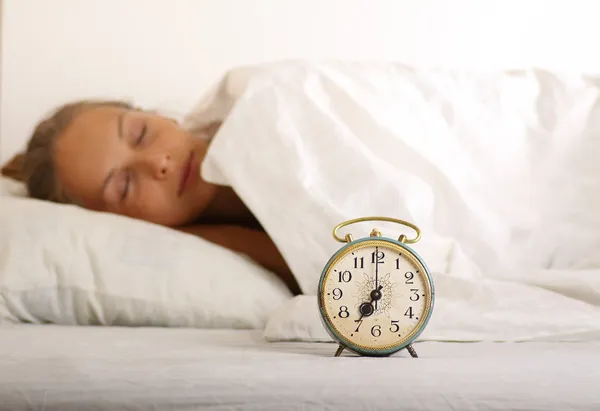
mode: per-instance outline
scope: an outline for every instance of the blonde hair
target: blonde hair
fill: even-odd
[[[32,135],[29,140],[24,154],[21,175],[25,182],[29,196],[38,199],[62,203],[72,203],[63,190],[56,174],[54,158],[54,150],[55,142],[76,117],[84,111],[90,109],[105,106],[119,107],[129,109],[135,109],[132,105],[124,101],[97,100],[82,100],[62,105],[48,117],[37,124]]]

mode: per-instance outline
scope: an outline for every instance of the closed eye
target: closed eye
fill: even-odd
[[[137,146],[142,143],[147,131],[147,127],[146,123],[144,123],[141,130],[139,135],[136,139],[135,144],[135,146]]]
[[[125,180],[121,194],[121,200],[125,200],[126,199],[129,192],[129,188],[131,179],[131,172],[129,169],[125,174]]]

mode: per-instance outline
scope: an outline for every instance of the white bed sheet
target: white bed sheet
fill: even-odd
[[[415,345],[421,358],[413,359],[402,352],[391,358],[376,359],[348,356],[333,358],[335,345],[328,343],[266,343],[260,331],[141,328],[80,327],[45,325],[17,325],[0,328],[0,409],[13,411],[28,410],[62,411],[111,410],[376,410],[562,410],[600,410],[600,368],[600,344],[595,342],[575,343],[455,343],[425,342]]]

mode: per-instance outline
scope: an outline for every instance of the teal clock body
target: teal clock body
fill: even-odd
[[[401,220],[382,217],[367,217],[348,221],[337,226],[334,230],[334,238],[345,243],[327,262],[321,274],[318,287],[318,304],[322,323],[329,334],[339,345],[336,356],[346,349],[364,356],[388,356],[406,348],[413,358],[418,356],[412,344],[427,326],[433,311],[435,299],[434,283],[426,263],[408,244],[418,241],[421,233],[416,226]],[[368,220],[380,220],[398,222],[414,229],[418,233],[414,239],[408,239],[403,234],[397,239],[382,237],[378,230],[374,229],[369,237],[354,240],[351,234],[342,239],[336,232],[345,225]]]

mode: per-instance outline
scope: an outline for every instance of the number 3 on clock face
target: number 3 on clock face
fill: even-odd
[[[416,253],[406,245],[398,241],[385,238],[365,238],[353,242],[340,249],[328,262],[321,276],[319,287],[319,307],[325,327],[332,337],[346,347],[362,355],[380,356],[389,355],[411,344],[425,328],[432,312],[434,297],[433,283],[426,265]]]

